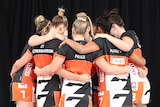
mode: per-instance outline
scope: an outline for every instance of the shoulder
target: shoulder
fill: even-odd
[[[128,36],[133,38],[134,36],[135,35],[136,35],[135,31],[131,30],[129,30],[125,32],[121,35],[121,37]]]

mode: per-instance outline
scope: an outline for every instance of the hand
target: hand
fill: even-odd
[[[128,76],[128,75],[127,71],[126,73],[121,73],[116,76],[126,77]]]
[[[13,78],[16,74],[16,72],[12,71],[10,73],[11,78],[13,79]]]
[[[125,67],[126,70],[125,71],[118,74],[116,75],[120,76],[125,77],[129,75],[130,71],[130,67],[131,66],[127,65]]]
[[[59,48],[63,45],[67,43],[67,39],[65,39],[59,46]]]
[[[80,78],[81,82],[89,82],[91,78],[92,77],[88,74],[81,74],[80,76],[81,80]]]
[[[139,76],[142,78],[145,78],[147,76],[148,72],[148,68],[144,66],[140,67],[137,67]]]
[[[34,72],[37,76],[40,76],[41,75],[41,71],[39,67],[35,67]]]

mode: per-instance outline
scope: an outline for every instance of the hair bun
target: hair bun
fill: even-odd
[[[58,15],[60,16],[64,16],[65,10],[62,8],[58,8]]]
[[[119,15],[119,10],[116,8],[113,9],[109,11],[108,10],[104,11],[103,16],[103,18],[108,19],[110,16],[115,15]]]
[[[87,14],[83,12],[79,12],[81,13],[76,14],[77,20],[86,21],[87,21]]]
[[[119,10],[116,8],[112,9],[109,13],[111,15],[119,15]]]
[[[36,27],[38,25],[45,20],[44,16],[42,15],[40,15],[36,17],[35,21]]]

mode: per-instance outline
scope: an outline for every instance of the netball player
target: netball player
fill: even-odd
[[[127,99],[124,104],[120,105],[119,105],[117,100],[117,103],[114,103],[114,99],[116,101],[113,97],[113,100],[111,96],[109,96],[112,95],[114,93],[118,92],[118,87],[117,89],[108,89],[106,90],[110,90],[105,92],[111,94],[110,95],[107,95],[103,96],[104,95],[99,95],[99,101],[100,99],[99,106],[100,107],[104,107],[102,106],[111,107],[131,107],[132,104],[130,103],[132,103],[131,98],[132,97],[130,92],[130,95],[129,93],[130,97],[128,96],[126,99]],[[106,32],[107,32],[107,30],[106,21],[101,16],[97,18],[94,23],[94,32],[95,34],[99,33],[100,34]],[[118,53],[116,56],[115,52],[113,55],[113,49],[111,46],[110,49],[111,47],[110,52],[111,52],[110,55],[110,63],[115,64],[121,65],[120,62],[122,63],[123,61],[122,62],[123,55],[126,55],[127,58],[127,54],[123,54],[125,53],[121,54],[119,52],[119,56]],[[99,90],[100,88],[99,93],[100,93],[104,92],[101,90],[103,90],[102,86],[104,85],[100,85]],[[130,82],[129,78],[128,81],[128,85],[131,85]],[[116,98],[120,101],[124,101],[120,98],[120,99]],[[116,83],[112,82],[111,82],[113,86]],[[111,101],[107,100],[107,96],[109,100],[110,98],[110,100]],[[106,76],[107,79],[110,76]],[[108,82],[105,84],[109,83],[109,81],[105,81]],[[102,82],[98,82],[101,84],[102,84]],[[119,82],[119,87],[120,87],[120,83]],[[117,77],[119,78],[118,75]],[[130,88],[132,87],[127,87]],[[104,98],[106,97],[106,99]],[[105,101],[102,101],[104,100],[105,100]],[[106,101],[106,105],[105,102]],[[123,78],[124,80],[124,77]],[[120,89],[122,88],[119,88]],[[122,93],[122,90],[121,91]]]
[[[68,36],[68,30],[67,32],[68,24],[68,20],[66,16],[64,16],[64,14],[65,10],[62,8],[58,8],[58,15],[54,16],[52,19],[51,23],[53,26],[52,28],[51,26],[49,33],[45,34],[44,36],[34,35],[33,35],[29,38],[28,43],[30,46],[34,46],[41,45],[39,44],[52,40],[53,38],[54,40],[53,35],[60,39],[65,39],[63,38]]]
[[[44,19],[44,17],[40,15],[41,16],[39,16],[35,19],[35,23],[37,27],[36,28],[36,32],[39,34],[44,34],[48,32],[50,24],[50,21],[46,19]],[[28,53],[28,48],[26,52],[19,60],[18,59],[15,63],[15,65],[14,63],[11,71],[11,75],[12,75],[16,72],[27,62],[32,59],[32,56],[28,55],[30,56],[27,56],[26,53]],[[28,60],[22,60],[26,58]],[[28,87],[26,86],[24,85],[24,87]],[[30,94],[26,93],[27,94],[29,94],[27,96]]]
[[[34,68],[34,62],[32,58],[26,65],[16,72],[14,72],[13,67],[10,74],[11,78],[12,76],[11,87],[11,100],[14,101],[15,101],[16,107],[35,107],[36,98],[35,97],[36,80],[36,75],[35,75],[33,70]],[[21,56],[24,54],[29,47],[29,46],[27,43],[23,50]],[[14,65],[15,67],[16,65],[17,60]]]
[[[126,51],[132,48],[130,42],[127,42],[131,39],[132,39],[134,43],[133,47],[134,49],[134,53],[141,57],[142,57],[142,55],[141,46],[138,38],[135,32],[130,30],[128,31],[126,31],[124,27],[124,23],[119,14],[117,9],[114,9],[109,12],[104,14],[104,17],[107,21],[107,25],[111,30],[110,34],[115,36],[115,38],[113,36],[107,35],[106,34],[106,38],[116,46],[121,49],[121,50]],[[136,107],[146,107],[149,102],[150,96],[150,85],[149,81],[146,76],[147,76],[148,71],[147,67],[143,66],[143,65],[140,67],[133,63],[130,63],[131,69],[131,73],[130,71],[132,85],[133,97],[133,103],[134,103]],[[119,40],[117,39],[116,38],[120,38]],[[115,33],[116,31],[116,35]]]
[[[15,102],[16,99],[16,106],[20,107],[22,106],[27,107],[29,106],[34,107],[35,105],[35,101],[36,99],[34,93],[35,95],[35,88],[36,84],[35,82],[36,76],[33,71],[34,65],[34,61],[32,58],[29,62],[29,59],[27,63],[25,66],[26,67],[21,68],[19,72],[18,70],[20,67],[18,66],[22,64],[20,64],[21,62],[19,58],[14,64],[13,63],[12,69],[10,74],[13,79],[12,88],[12,92],[13,96],[12,97]],[[36,32],[39,34],[44,33],[45,35],[45,31],[42,31],[43,29],[48,30],[49,24],[49,20],[45,20],[43,16],[39,16],[36,20],[35,21],[36,27],[37,25],[36,30]],[[28,49],[30,48],[28,44],[27,43],[24,49],[23,54],[24,55],[27,50]],[[18,79],[22,81],[21,83],[15,83],[15,79],[16,80]],[[37,21],[38,18],[40,19],[39,23]],[[41,25],[39,25],[40,21],[41,23]]]
[[[18,71],[19,67],[20,59],[18,60],[13,64],[12,69],[10,74],[13,79],[12,82],[12,97],[13,101],[16,101],[16,106],[19,107],[23,106],[26,107],[30,106],[33,107],[35,106],[35,99],[36,101],[35,94],[35,88],[36,84],[35,81],[36,83],[35,79],[36,81],[36,76],[33,71],[34,66],[34,62],[32,58],[30,61],[28,61],[26,65]],[[49,26],[48,22],[50,21],[46,20],[44,22],[44,18],[41,16],[39,16],[42,21],[43,19],[43,24],[39,27],[38,23],[35,22],[35,23],[37,27],[36,32],[38,33],[42,33],[43,35],[43,32],[41,31],[43,28],[47,28]],[[24,55],[24,54],[27,50],[28,49],[30,48],[28,44],[27,43],[25,47],[22,55]],[[20,83],[14,82],[17,81],[18,78],[19,79]]]

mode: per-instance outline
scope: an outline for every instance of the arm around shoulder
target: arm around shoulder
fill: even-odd
[[[29,38],[28,43],[30,46],[36,46],[41,44],[52,39],[54,39],[50,36],[41,36],[37,35],[33,35]]]
[[[130,70],[130,69],[129,65],[123,66],[109,64],[104,58],[99,58],[99,59],[95,61],[97,65],[101,70],[102,68],[102,72],[103,71],[110,75],[120,75],[124,74],[128,75],[128,74]]]

